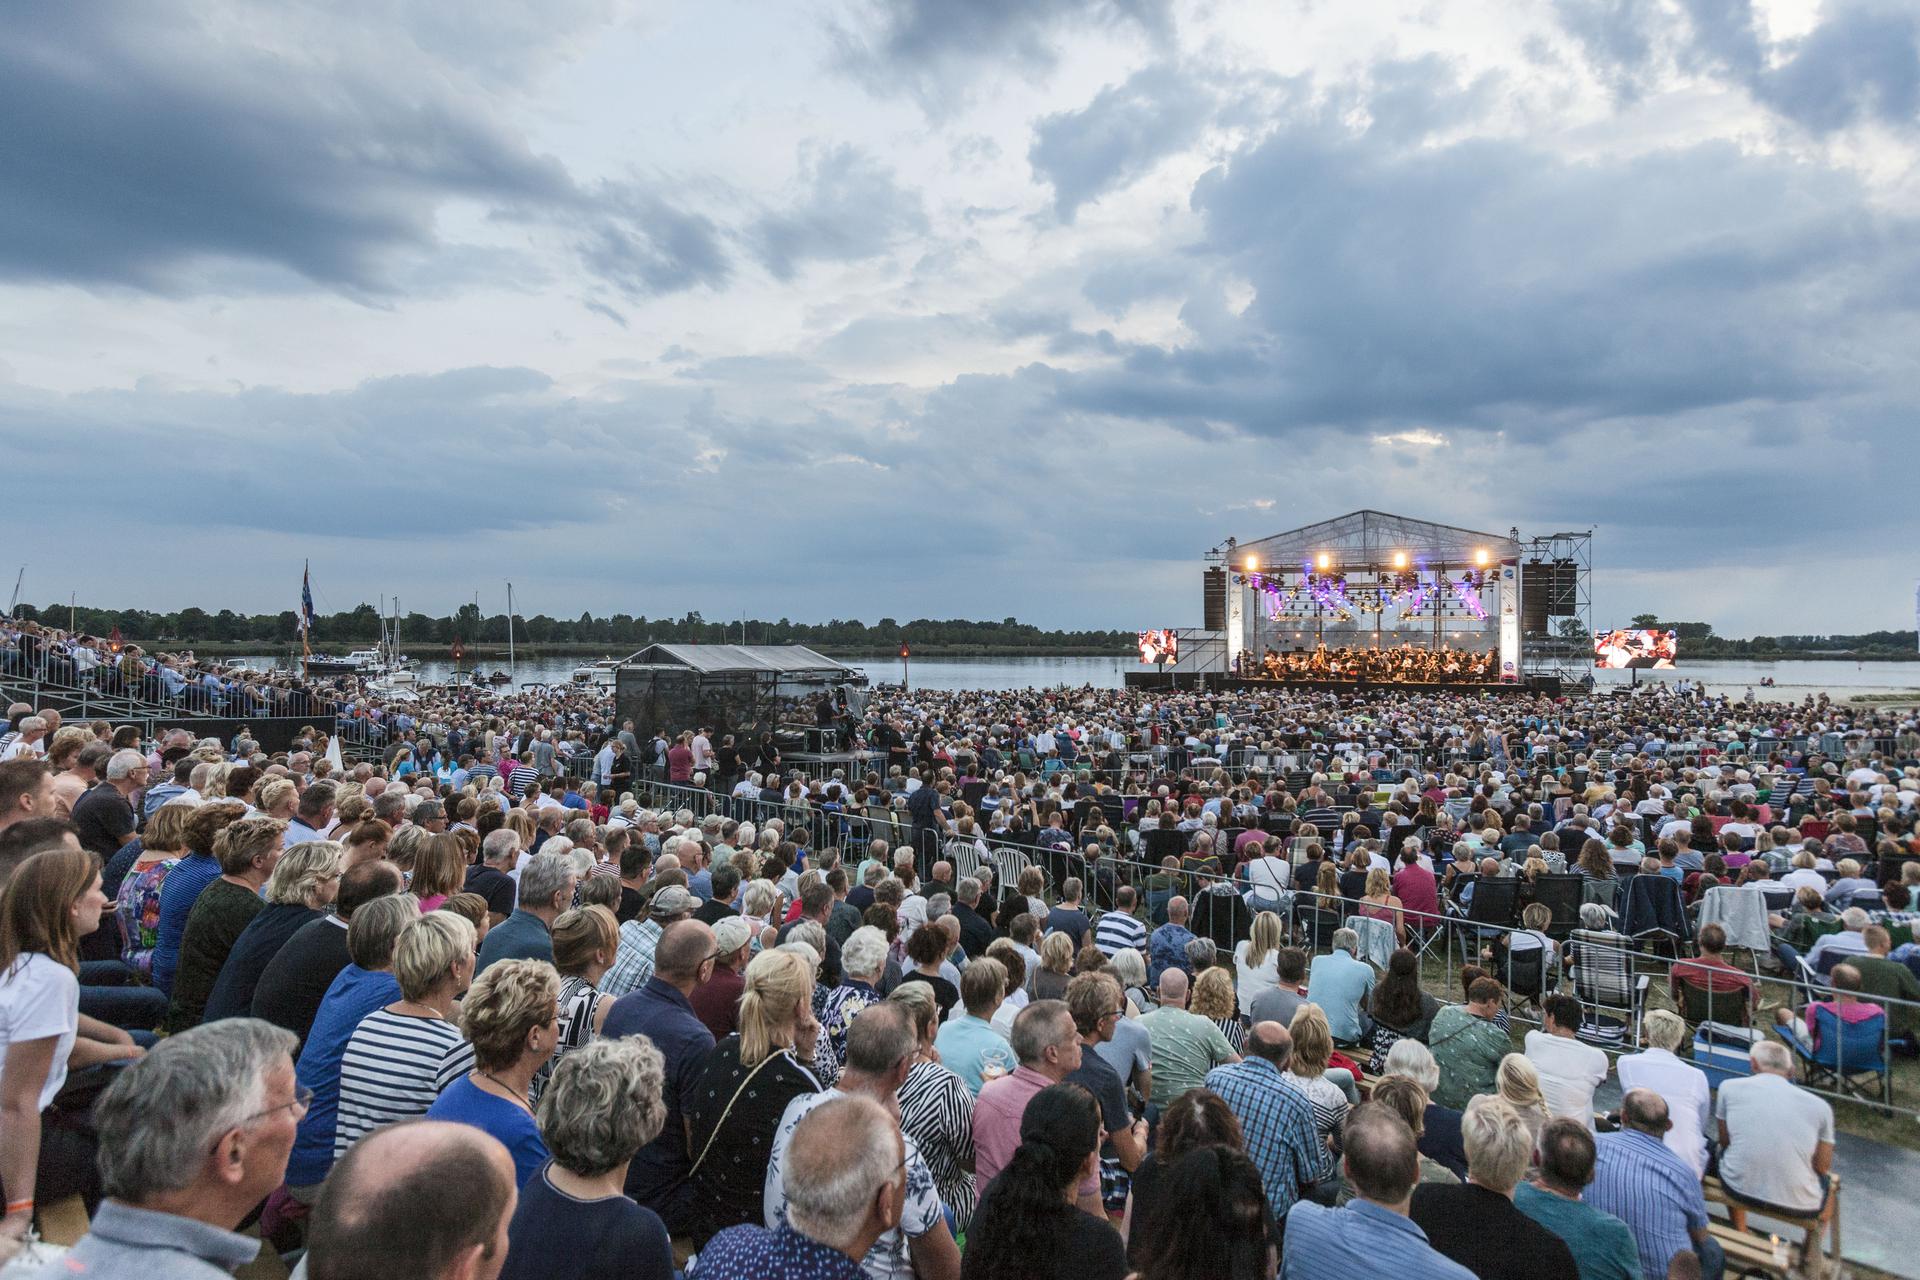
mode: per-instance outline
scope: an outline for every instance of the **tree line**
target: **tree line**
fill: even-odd
[[[1663,621],[1654,614],[1639,614],[1630,619],[1634,628],[1672,630],[1678,635],[1680,661],[1690,658],[1811,656],[1828,654],[1874,658],[1913,658],[1916,654],[1917,633],[1913,630],[1849,634],[1757,636],[1739,639],[1715,635],[1710,623]]]
[[[539,614],[513,617],[513,638],[519,644],[604,645],[611,651],[636,649],[648,643],[706,643],[798,644],[852,651],[893,652],[903,643],[943,648],[1072,649],[1120,654],[1132,651],[1134,632],[1110,630],[1048,630],[1009,617],[999,621],[882,618],[876,623],[837,619],[824,623],[761,620],[709,621],[694,610],[677,619],[616,614],[600,618],[587,611],[574,620]],[[299,643],[298,616],[293,610],[250,615],[224,609],[212,613],[194,606],[174,612],[105,609],[61,604],[43,608],[21,605],[15,616],[104,638],[117,630],[124,640],[150,646],[190,646],[196,643],[287,645]],[[506,646],[509,621],[504,613],[484,615],[470,603],[448,616],[403,613],[399,621],[400,645]],[[382,617],[373,605],[363,603],[351,611],[316,615],[311,641],[314,648],[340,648],[372,643],[380,638]]]

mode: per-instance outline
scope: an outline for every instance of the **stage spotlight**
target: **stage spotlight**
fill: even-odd
[[[1404,570],[1407,565],[1408,559],[1405,552],[1395,552],[1392,559],[1393,567],[1397,570]]]
[[[1484,548],[1478,548],[1474,554],[1474,559],[1477,566],[1484,567],[1488,565],[1490,558],[1489,552]]]
[[[1245,571],[1248,573],[1253,573],[1257,571],[1259,567],[1259,561],[1257,556],[1249,555],[1245,561]]]
[[[1331,565],[1331,558],[1329,554],[1323,552],[1318,555],[1316,564],[1319,570],[1324,571],[1328,570]]]

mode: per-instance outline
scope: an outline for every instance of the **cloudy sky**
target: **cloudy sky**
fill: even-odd
[[[1920,12],[1907,0],[1254,0],[774,0],[168,4],[96,2],[15,7],[0,54],[0,431],[10,503],[7,572],[27,563],[27,597],[149,607],[290,608],[308,557],[323,610],[398,591],[409,609],[445,614],[478,591],[494,612],[511,577],[522,612],[791,617],[970,616],[1123,627],[1199,623],[1199,555],[1227,534],[1254,538],[1367,506],[1489,530],[1594,528],[1599,617],[1651,610],[1744,634],[1911,626],[1920,391]]]

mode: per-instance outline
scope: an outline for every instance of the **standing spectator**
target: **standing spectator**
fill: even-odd
[[[1070,1275],[1095,1280],[1122,1280],[1128,1273],[1124,1244],[1102,1215],[1087,1211],[1083,1192],[1079,1209],[1071,1199],[1074,1189],[1095,1181],[1101,1128],[1099,1109],[1092,1097],[1079,1086],[1054,1083],[1026,1097],[1018,1115],[1018,1143],[989,1180],[973,1222],[961,1273],[964,1280],[1025,1280],[1033,1276]],[[1023,1012],[1016,1024],[1016,1034],[1031,1018],[1033,1027],[1060,1022],[1057,1002],[1039,1002]]]
[[[8,881],[0,902],[0,1183],[8,1210],[0,1221],[0,1234],[16,1240],[26,1235],[37,1200],[48,1202],[73,1193],[82,1194],[90,1211],[99,1204],[94,1129],[83,1106],[63,1105],[59,1098],[70,1068],[141,1057],[142,1051],[128,1034],[79,1013],[78,940],[95,928],[106,907],[95,855],[80,850],[54,849],[29,857]]]
[[[1475,1274],[1432,1247],[1424,1230],[1411,1217],[1411,1204],[1421,1180],[1413,1133],[1395,1113],[1380,1103],[1357,1108],[1345,1127],[1343,1167],[1355,1197],[1337,1209],[1304,1200],[1292,1205],[1287,1215],[1280,1280],[1317,1280],[1328,1276],[1376,1274],[1407,1280],[1465,1280]]]
[[[1169,968],[1160,979],[1160,1006],[1138,1019],[1149,1034],[1152,1058],[1152,1104],[1164,1108],[1188,1089],[1200,1087],[1210,1069],[1240,1060],[1215,1023],[1187,1010],[1187,975],[1181,969]]]
[[[1793,1085],[1793,1061],[1788,1047],[1775,1041],[1759,1041],[1749,1052],[1754,1074],[1722,1083],[1715,1104],[1720,1150],[1718,1173],[1731,1201],[1730,1216],[1736,1229],[1744,1229],[1747,1209],[1803,1215],[1819,1213],[1823,1222],[1833,1213],[1830,1193],[1835,1131],[1832,1107],[1822,1099]]]
[[[1582,1017],[1579,1003],[1572,996],[1556,992],[1542,997],[1543,1028],[1525,1033],[1525,1054],[1537,1072],[1549,1115],[1576,1119],[1591,1130],[1594,1126],[1593,1099],[1595,1090],[1608,1076],[1611,1064],[1603,1051],[1576,1039]]]
[[[510,1246],[501,1280],[673,1280],[674,1264],[670,1237],[659,1216],[624,1195],[627,1166],[635,1152],[658,1137],[666,1121],[663,1060],[658,1050],[642,1037],[595,1041],[562,1059],[539,1102],[539,1127],[553,1158],[524,1186],[509,1231]]]
[[[618,930],[612,911],[601,904],[565,911],[553,923],[554,965],[561,978],[559,998],[559,1042],[552,1065],[557,1065],[560,1058],[592,1041],[600,1033],[614,1003],[596,985],[617,956]]]
[[[282,1181],[296,1127],[307,1105],[307,1092],[296,1084],[291,1034],[254,1019],[229,1019],[166,1038],[152,1053],[120,1074],[94,1104],[93,1120],[100,1136],[99,1174],[106,1199],[91,1219],[89,1233],[51,1270],[58,1274],[165,1279],[226,1276],[259,1254],[261,1241],[236,1229]]]
[[[472,924],[449,912],[430,912],[407,923],[395,946],[393,971],[401,992],[400,1000],[367,1014],[353,1030],[341,1058],[334,1149],[336,1162],[366,1134],[386,1125],[424,1116],[442,1092],[474,1066],[474,1051],[458,1028],[459,1000],[468,991],[475,961]]]
[[[338,843],[316,840],[288,847],[276,862],[264,890],[266,905],[252,917],[235,941],[210,991],[202,1019],[208,1021],[247,1015],[262,974],[281,948],[305,925],[321,918],[337,898],[344,866],[344,851]]]
[[[1686,1162],[1663,1143],[1670,1122],[1665,1102],[1657,1094],[1635,1089],[1622,1098],[1620,1131],[1598,1137],[1594,1177],[1583,1198],[1588,1205],[1625,1221],[1636,1243],[1643,1275],[1664,1277],[1674,1256],[1691,1248],[1697,1255],[1703,1278],[1718,1280],[1725,1264],[1722,1248],[1707,1230],[1709,1221],[1701,1185]]]
[[[900,1005],[910,1015],[917,1037],[918,1055],[897,1095],[902,1133],[913,1140],[927,1162],[943,1204],[953,1213],[956,1232],[966,1232],[976,1202],[973,1166],[975,1158],[972,1126],[973,1096],[963,1081],[943,1064],[934,1043],[940,1010],[931,989],[923,984],[903,984],[888,996],[889,1003]]]
[[[534,1077],[553,1054],[558,1042],[557,1009],[559,978],[551,964],[535,959],[504,960],[475,978],[461,1006],[461,1028],[472,1046],[474,1069],[442,1090],[427,1112],[427,1118],[469,1124],[495,1137],[513,1157],[516,1187],[523,1187],[548,1159],[548,1152],[532,1114],[529,1095]]]
[[[357,1143],[335,1169],[311,1216],[305,1265],[306,1280],[380,1280],[402,1276],[436,1280],[490,1280],[508,1260],[508,1226],[516,1207],[513,1163],[501,1145],[468,1125],[415,1120],[380,1129]]]
[[[1666,1101],[1671,1122],[1664,1137],[1665,1144],[1686,1163],[1696,1179],[1703,1177],[1708,1167],[1707,1135],[1711,1105],[1710,1082],[1702,1070],[1678,1057],[1677,1051],[1686,1043],[1689,1031],[1684,1020],[1672,1010],[1658,1009],[1646,1013],[1643,1023],[1644,1052],[1621,1056],[1616,1064],[1621,1090],[1646,1089]]]
[[[1446,1006],[1434,1018],[1428,1045],[1440,1070],[1439,1086],[1431,1091],[1436,1104],[1462,1111],[1471,1097],[1495,1092],[1499,1062],[1510,1050],[1511,1040],[1495,1019],[1502,1006],[1503,992],[1497,980],[1483,976],[1474,979],[1467,991],[1467,1004]]]
[[[487,833],[482,842],[480,863],[466,869],[463,886],[466,891],[476,893],[486,899],[491,926],[497,927],[509,917],[515,906],[516,885],[511,874],[520,853],[520,836],[510,828],[500,827]]]
[[[771,1231],[756,1225],[738,1225],[716,1234],[700,1252],[699,1280],[863,1280],[862,1262],[878,1239],[899,1222],[905,1190],[904,1145],[897,1126],[887,1112],[868,1098],[840,1098],[815,1110],[794,1130],[781,1180],[788,1204],[786,1221]]]
[[[1283,1218],[1304,1192],[1323,1176],[1331,1154],[1316,1128],[1314,1110],[1308,1098],[1284,1079],[1295,1050],[1289,1029],[1268,1021],[1254,1024],[1246,1042],[1247,1056],[1242,1061],[1209,1071],[1204,1084],[1224,1101],[1237,1120],[1264,1188],[1266,1204],[1276,1220]]]
[[[490,929],[479,953],[478,972],[482,972],[494,962],[509,959],[536,959],[551,963],[552,956],[551,925],[560,913],[571,906],[577,877],[573,859],[560,853],[534,854],[520,870],[517,909],[504,923]]]
[[[1513,1202],[1523,1213],[1561,1238],[1573,1253],[1582,1280],[1641,1280],[1642,1264],[1633,1232],[1618,1218],[1582,1200],[1583,1193],[1595,1177],[1596,1149],[1593,1135],[1574,1117],[1558,1117],[1545,1126],[1539,1146],[1539,1174],[1536,1182],[1517,1186]]]
[[[740,1032],[717,1043],[707,1056],[694,1083],[687,1112],[689,1145],[694,1159],[687,1181],[692,1197],[692,1233],[698,1248],[727,1227],[760,1220],[764,1189],[762,1177],[780,1119],[791,1099],[821,1089],[809,1066],[815,1057],[819,1027],[812,1010],[813,969],[804,957],[786,950],[763,951],[747,967],[740,1011]]]
[[[1453,1186],[1433,1183],[1419,1185],[1411,1198],[1410,1213],[1433,1247],[1483,1280],[1578,1280],[1578,1267],[1565,1242],[1514,1207],[1512,1197],[1533,1155],[1529,1129],[1511,1105],[1498,1097],[1474,1096],[1464,1112],[1462,1128],[1469,1170],[1467,1183]]]

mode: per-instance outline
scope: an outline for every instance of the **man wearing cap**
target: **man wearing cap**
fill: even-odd
[[[738,1004],[744,985],[743,972],[752,954],[753,926],[739,915],[721,918],[712,925],[716,954],[712,976],[692,992],[689,998],[694,1012],[718,1041],[738,1030]]]
[[[656,949],[666,928],[691,916],[697,904],[689,890],[680,884],[669,884],[655,891],[647,918],[630,920],[620,927],[618,952],[614,965],[607,972],[599,985],[602,993],[608,996],[621,996],[644,987],[654,975]]]

